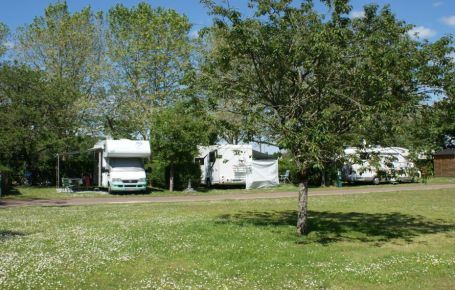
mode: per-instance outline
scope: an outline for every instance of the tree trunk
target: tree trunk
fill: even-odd
[[[325,187],[326,185],[326,174],[325,170],[322,170],[321,173],[321,187]]]
[[[298,211],[297,230],[297,235],[301,235],[305,234],[306,230],[307,222],[307,215],[308,193],[308,182],[305,180],[299,184],[299,196],[298,207],[299,207]]]
[[[173,192],[174,186],[174,165],[172,164],[171,163],[170,168],[169,189],[170,192]]]

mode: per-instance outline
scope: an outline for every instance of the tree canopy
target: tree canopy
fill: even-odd
[[[207,93],[215,98],[224,99],[233,98],[238,101],[237,113],[248,118],[255,125],[258,134],[265,135],[281,148],[288,150],[297,164],[302,178],[300,194],[300,207],[297,231],[301,234],[305,231],[308,171],[313,168],[323,167],[326,161],[335,159],[341,154],[343,147],[364,139],[380,144],[383,137],[395,133],[401,119],[411,113],[429,96],[430,86],[436,85],[442,72],[434,72],[430,69],[451,43],[450,38],[445,38],[433,44],[421,43],[410,38],[407,33],[412,27],[397,19],[387,5],[381,9],[375,5],[365,6],[365,18],[351,19],[347,16],[351,8],[348,1],[322,1],[328,8],[328,14],[317,12],[311,0],[295,4],[291,1],[251,0],[253,10],[252,16],[242,16],[240,12],[228,7],[218,6],[209,1],[205,1],[216,18],[215,23],[207,32],[211,38],[211,49],[204,64],[203,76],[207,82]],[[431,77],[421,77],[426,73],[431,73]]]
[[[139,134],[143,139],[150,139],[151,119],[155,109],[170,106],[182,98],[182,92],[187,70],[191,69],[190,56],[192,48],[188,35],[191,25],[187,17],[179,14],[175,11],[159,8],[153,8],[148,4],[143,2],[130,9],[120,4],[110,9],[108,14],[107,53],[113,70],[110,78],[111,90],[110,100],[115,99],[106,114],[107,118],[108,129],[114,133],[124,131],[135,134]]]
[[[6,52],[7,48],[5,44],[6,38],[8,34],[9,31],[7,26],[4,24],[0,22],[0,57]]]
[[[24,66],[1,65],[0,70],[0,119],[2,120],[0,144],[0,159],[2,164],[8,167],[18,175],[22,174],[26,171],[35,172],[35,178],[38,174],[44,179],[53,179],[54,172],[53,167],[55,153],[74,150],[80,141],[77,136],[78,129],[77,114],[73,107],[78,95],[77,90],[70,84],[62,80],[48,80],[45,74],[40,71],[36,71]]]
[[[78,112],[81,128],[93,135],[99,135],[99,126],[96,122],[95,109],[105,89],[104,80],[106,71],[103,26],[103,16],[101,12],[95,14],[89,6],[73,13],[69,12],[68,4],[64,1],[54,4],[50,4],[45,10],[43,16],[36,17],[31,24],[20,27],[17,32],[17,43],[15,49],[18,61],[36,70],[43,70],[46,74],[47,78],[66,82],[79,91],[78,100],[74,105]]]

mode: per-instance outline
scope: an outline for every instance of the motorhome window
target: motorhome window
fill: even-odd
[[[195,162],[200,165],[204,165],[204,158],[195,158]]]
[[[368,153],[360,153],[359,156],[361,160],[369,160],[370,158],[370,154]]]
[[[142,159],[138,158],[110,158],[109,162],[111,169],[111,171],[139,171],[143,171],[143,164]]]
[[[222,159],[222,157],[224,156],[220,155],[217,154],[216,158],[218,159]]]
[[[217,152],[213,151],[209,153],[209,162],[215,162],[216,158],[216,153]]]

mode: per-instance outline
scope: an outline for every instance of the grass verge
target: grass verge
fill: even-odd
[[[298,191],[298,186],[291,184],[280,184],[279,186],[271,188],[246,190],[241,188],[215,188],[211,189],[199,188],[197,192],[176,191],[172,192],[166,190],[153,188],[148,194],[137,193],[117,194],[109,194],[105,191],[77,192],[71,193],[61,192],[57,192],[54,187],[17,187],[12,189],[9,194],[1,196],[5,199],[65,199],[87,197],[119,197],[132,196],[136,197],[159,196],[192,195],[212,195],[233,194],[252,193],[275,192],[294,192]],[[409,185],[408,183],[395,185],[389,184],[373,185],[363,184],[351,185],[345,184],[340,189],[333,186],[329,187],[315,187],[311,188],[311,191],[315,191],[331,189],[343,190],[361,187],[366,188],[370,187],[375,188],[382,187],[386,188],[393,187],[397,188]],[[455,184],[455,178],[448,178],[434,178],[428,179],[427,184]]]
[[[161,204],[106,205],[63,207],[25,207],[0,209],[0,288],[7,289],[47,288],[52,289],[84,288],[171,289],[192,288],[215,289],[300,289],[304,288],[361,289],[454,289],[455,281],[455,190],[368,194],[341,196],[310,196],[309,234],[303,238],[294,235],[296,201],[292,199]]]

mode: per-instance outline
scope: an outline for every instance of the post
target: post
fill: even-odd
[[[169,187],[169,191],[172,192],[173,192],[174,186],[174,166],[172,163],[170,166]]]
[[[59,168],[60,164],[59,154],[57,152],[57,161],[56,176],[56,185],[57,189],[60,188],[60,172]]]
[[[183,190],[186,192],[194,192],[196,191],[192,188],[191,179],[190,177],[188,180],[188,184],[187,189]]]
[[[337,171],[336,182],[336,187],[342,187],[342,178],[341,171],[339,170]]]

